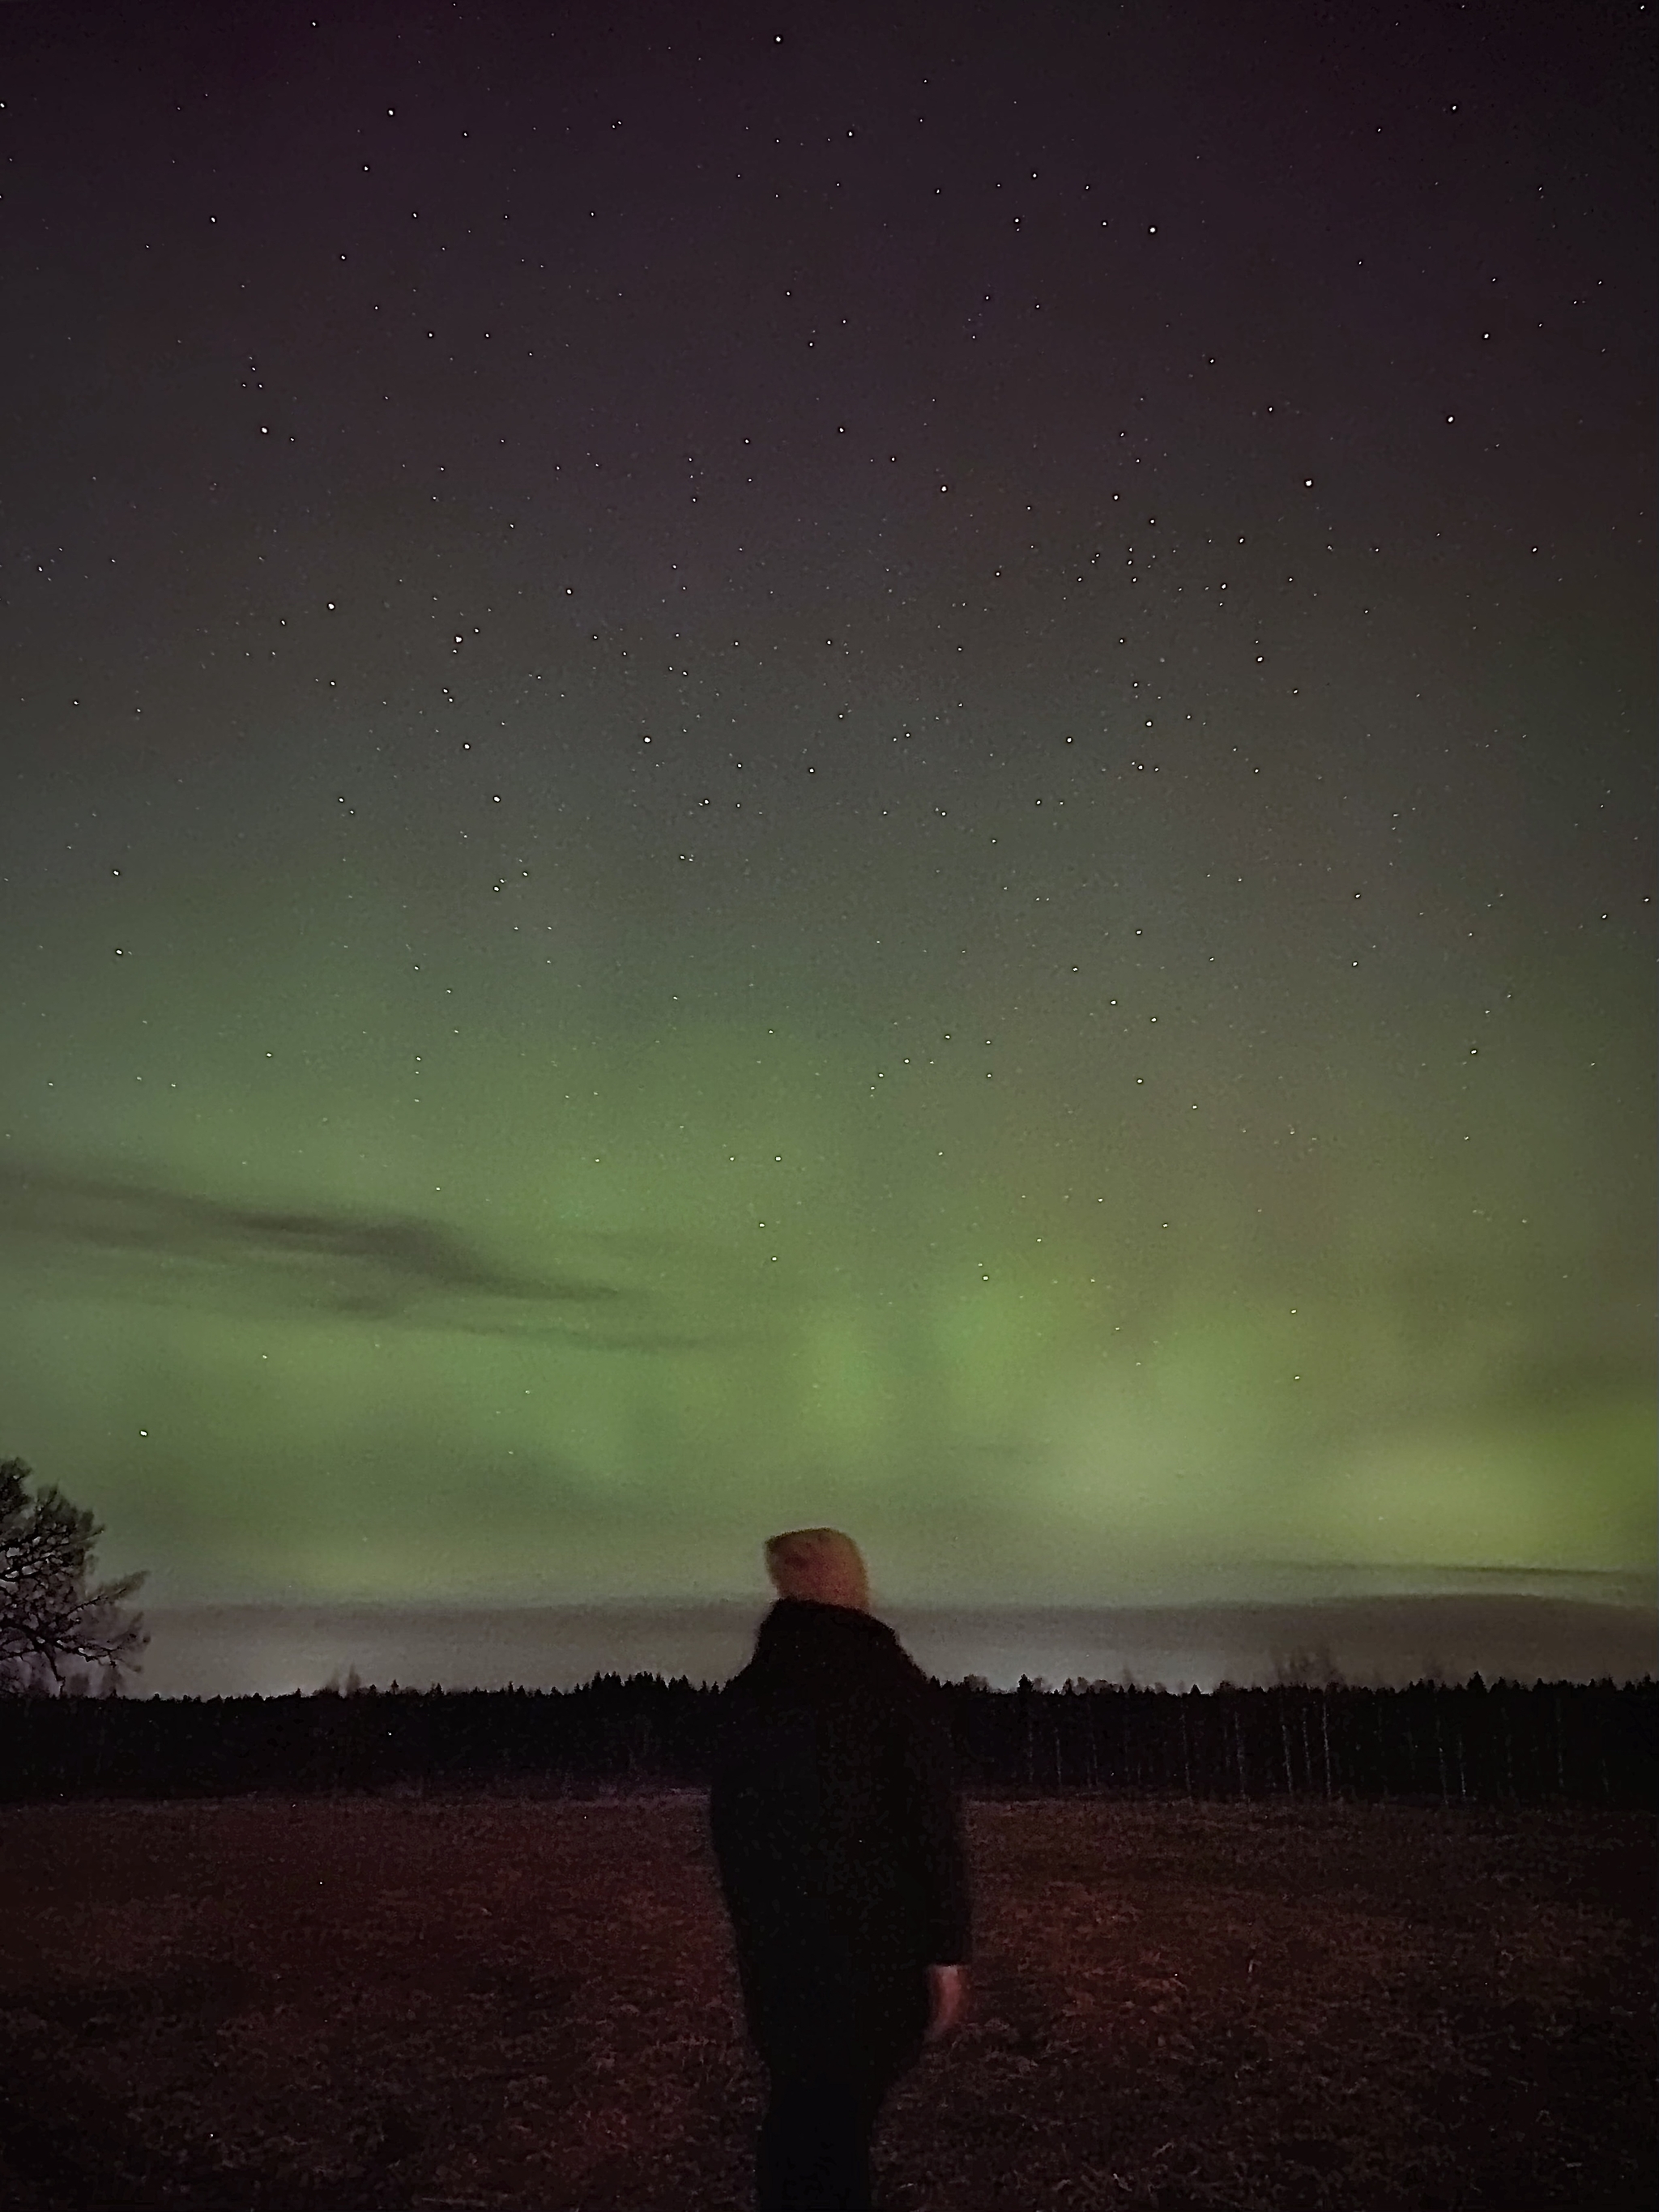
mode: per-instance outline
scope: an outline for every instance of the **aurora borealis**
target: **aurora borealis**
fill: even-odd
[[[857,1534],[879,1593],[908,1603],[1084,1604],[1267,1590],[1275,1574],[1633,1576],[1654,1561],[1650,154],[1639,14],[1413,5],[1399,9],[261,9],[0,13],[8,228],[0,819],[0,1440],[105,1522],[104,1571],[150,1570],[146,1601],[368,1600],[401,1607],[742,1597],[772,1529],[828,1522]]]

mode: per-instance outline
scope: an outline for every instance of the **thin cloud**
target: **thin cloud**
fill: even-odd
[[[495,1335],[542,1335],[615,1350],[688,1348],[727,1340],[734,1332],[687,1327],[663,1295],[609,1277],[599,1269],[528,1270],[500,1265],[451,1228],[414,1217],[251,1207],[161,1184],[0,1164],[0,1245],[29,1251],[52,1268],[79,1268],[82,1287],[144,1303],[173,1303],[277,1314],[321,1315]],[[617,1264],[641,1259],[641,1239],[617,1239]]]

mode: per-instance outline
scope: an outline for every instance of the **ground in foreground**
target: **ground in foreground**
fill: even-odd
[[[700,1794],[602,1800],[324,1801],[17,1807],[0,1816],[0,2198],[25,2212],[164,2206],[244,2211],[741,2212],[764,2078],[747,2048]],[[1090,1802],[969,1804],[977,1939],[967,2022],[894,2091],[877,2143],[884,2201],[922,2212],[1092,2212],[1093,2207],[1318,2212],[1646,2207],[1655,2196],[1654,1821],[1642,1815]]]

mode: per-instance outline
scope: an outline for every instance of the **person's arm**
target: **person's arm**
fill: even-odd
[[[920,1911],[922,1956],[927,1960],[933,2005],[926,2039],[937,2042],[959,2021],[967,1999],[967,1969],[972,1953],[971,1898],[963,1811],[947,1710],[935,1685],[924,1681],[903,1716],[900,1741],[901,1795]]]

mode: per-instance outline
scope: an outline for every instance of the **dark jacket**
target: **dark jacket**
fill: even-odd
[[[906,1654],[889,1626],[857,1610],[785,1597],[762,1622],[752,1661],[721,1692],[710,1793],[711,1830],[752,2040],[771,2064],[830,2067],[850,2055],[901,2068],[919,2055],[928,2010],[927,1966],[969,1960],[971,1912],[963,1826],[947,1715],[938,1689]]]

